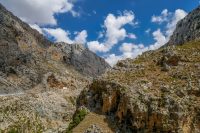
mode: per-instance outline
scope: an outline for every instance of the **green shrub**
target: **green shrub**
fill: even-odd
[[[85,117],[87,115],[87,111],[84,109],[83,109],[76,111],[76,113],[74,115],[72,123],[71,121],[66,131],[66,133],[72,133],[72,129],[76,127]]]

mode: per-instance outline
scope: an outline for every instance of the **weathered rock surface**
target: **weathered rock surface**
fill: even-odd
[[[199,82],[200,74],[200,51],[199,53],[200,46],[200,42],[194,42],[176,47],[172,46],[154,51],[147,52],[133,60],[130,59],[121,61],[111,70],[106,73],[100,78],[94,81],[90,86],[88,90],[83,91],[79,99],[79,104],[88,106],[93,111],[97,110],[100,111],[106,115],[117,124],[120,131],[124,133],[139,132],[151,133],[154,132],[158,133],[165,132],[190,133],[196,133],[200,132],[200,86]],[[167,71],[163,71],[163,64],[166,64],[171,68]]]
[[[200,40],[200,7],[197,8],[188,14],[184,19],[179,22],[178,23],[175,30],[168,43],[166,44],[171,45],[181,45],[187,42],[191,41]]]
[[[104,73],[106,69],[110,68],[109,64],[103,59],[102,58],[97,56],[96,54],[92,52],[88,49],[86,48],[81,44],[76,44],[72,45],[64,43],[58,43],[56,44],[60,49],[61,47],[62,51],[66,54],[63,58],[65,62],[66,63],[72,65],[75,69],[84,74],[87,75],[94,77],[96,77]]]

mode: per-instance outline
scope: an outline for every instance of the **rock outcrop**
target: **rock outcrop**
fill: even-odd
[[[171,45],[181,45],[187,42],[196,40],[200,40],[200,7],[197,8],[191,12],[183,19],[177,23],[176,28],[173,34],[170,38],[169,42],[166,44]]]
[[[110,68],[109,64],[102,58],[98,56],[94,53],[90,51],[90,50],[86,48],[81,44],[74,44],[72,45],[64,43],[57,43],[56,46],[62,49],[62,51],[66,54],[63,58],[64,62],[68,64],[73,66],[76,70],[84,74],[84,75],[88,75],[92,77],[96,77],[99,75],[103,74],[105,71],[105,70]]]

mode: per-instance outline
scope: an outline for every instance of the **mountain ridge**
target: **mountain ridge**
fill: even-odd
[[[0,4],[0,96],[0,132],[60,132],[66,129],[73,117],[74,113],[76,110],[76,99],[84,88],[91,82],[93,78],[98,76],[111,67],[102,58],[91,52],[85,49],[82,51],[78,49],[71,50],[72,47],[75,47],[79,45],[62,44],[65,45],[60,48],[54,43],[48,40],[41,34],[15,16]],[[72,59],[76,61],[80,61],[78,65],[64,59]],[[62,47],[66,47],[67,51],[63,51]],[[94,66],[91,70],[88,64]],[[87,58],[87,51],[91,57]],[[81,68],[86,70],[84,71],[80,70]],[[77,55],[82,55],[81,58]],[[85,54],[81,54],[84,51]]]

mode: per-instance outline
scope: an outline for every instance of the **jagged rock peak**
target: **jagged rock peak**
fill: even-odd
[[[200,40],[200,6],[191,12],[183,19],[177,23],[176,28],[173,34],[170,38],[169,43],[168,41],[167,45],[181,45],[187,42],[189,42],[195,40]]]

